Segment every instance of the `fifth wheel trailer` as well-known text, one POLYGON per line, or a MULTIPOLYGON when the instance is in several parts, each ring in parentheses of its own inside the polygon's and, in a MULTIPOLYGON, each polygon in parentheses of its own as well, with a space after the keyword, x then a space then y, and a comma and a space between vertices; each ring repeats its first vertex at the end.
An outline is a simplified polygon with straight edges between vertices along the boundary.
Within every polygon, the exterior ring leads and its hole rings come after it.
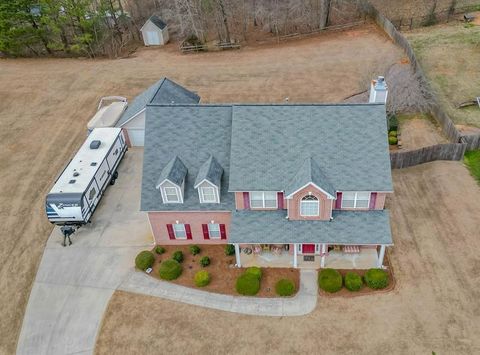
POLYGON ((46 198, 46 213, 50 222, 59 225, 72 225, 79 226, 89 222, 108 184, 113 184, 118 175, 117 169, 127 149, 124 135, 120 128, 94 128, 79 150, 60 175, 46 198))

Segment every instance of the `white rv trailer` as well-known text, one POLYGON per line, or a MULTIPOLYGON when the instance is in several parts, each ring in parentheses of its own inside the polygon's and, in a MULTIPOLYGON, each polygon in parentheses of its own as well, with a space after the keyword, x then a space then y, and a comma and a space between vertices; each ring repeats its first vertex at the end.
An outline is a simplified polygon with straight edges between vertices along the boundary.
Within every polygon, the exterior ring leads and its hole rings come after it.
POLYGON ((81 225, 89 222, 108 184, 113 184, 118 175, 117 168, 127 149, 125 139, 120 128, 94 128, 82 146, 57 179, 46 199, 46 213, 50 222, 59 225, 81 225))

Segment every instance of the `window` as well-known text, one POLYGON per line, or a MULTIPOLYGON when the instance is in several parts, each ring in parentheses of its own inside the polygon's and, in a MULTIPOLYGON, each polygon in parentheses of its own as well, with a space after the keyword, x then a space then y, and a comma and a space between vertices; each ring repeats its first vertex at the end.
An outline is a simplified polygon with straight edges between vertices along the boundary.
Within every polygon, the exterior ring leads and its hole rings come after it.
POLYGON ((318 198, 312 195, 308 195, 308 196, 303 197, 300 203, 300 215, 303 216, 318 216, 319 214, 319 203, 318 198))
POLYGON ((277 208, 277 192, 273 191, 265 191, 263 192, 250 192, 250 207, 253 208, 273 208, 273 209, 277 208))
POLYGON ((209 237, 212 239, 221 239, 220 226, 221 225, 213 223, 209 223, 208 226, 209 237))
POLYGON ((186 233, 185 226, 184 224, 173 224, 173 228, 174 234, 176 239, 186 239, 187 237, 186 233))
POLYGON ((171 203, 180 202, 180 201, 177 189, 176 187, 165 187, 164 190, 165 197, 166 201, 164 202, 171 203))
POLYGON ((200 187, 200 197, 201 203, 217 203, 217 199, 215 191, 215 188, 211 187, 200 187))
POLYGON ((370 192, 343 192, 342 199, 342 208, 367 208, 369 207, 370 197, 370 192))

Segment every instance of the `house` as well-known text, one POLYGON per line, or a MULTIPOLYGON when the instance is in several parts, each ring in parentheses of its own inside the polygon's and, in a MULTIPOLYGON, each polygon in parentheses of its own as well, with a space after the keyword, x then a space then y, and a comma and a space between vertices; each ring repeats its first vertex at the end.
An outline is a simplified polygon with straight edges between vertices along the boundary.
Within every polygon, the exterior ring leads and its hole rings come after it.
POLYGON ((145 46, 163 45, 167 44, 169 40, 169 36, 168 27, 158 16, 152 15, 145 23, 140 30, 141 31, 145 46))
POLYGON ((364 104, 212 105, 147 105, 141 201, 141 210, 147 213, 156 244, 235 244, 237 266, 271 266, 359 268, 382 267, 386 247, 393 245, 388 211, 384 209, 386 197, 393 192, 387 138, 385 102, 364 104))
POLYGON ((129 146, 144 146, 145 119, 145 111, 147 104, 196 104, 200 101, 200 97, 195 93, 187 89, 167 78, 163 78, 151 86, 135 98, 125 111, 117 122, 116 127, 122 128, 129 146))

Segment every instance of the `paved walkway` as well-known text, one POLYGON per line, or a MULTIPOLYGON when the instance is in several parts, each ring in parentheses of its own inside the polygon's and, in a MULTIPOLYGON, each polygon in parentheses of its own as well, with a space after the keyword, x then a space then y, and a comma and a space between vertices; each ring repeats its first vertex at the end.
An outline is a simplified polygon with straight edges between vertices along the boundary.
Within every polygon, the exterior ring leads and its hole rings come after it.
POLYGON ((51 355, 62 354, 92 354, 103 315, 114 291, 118 289, 155 296, 205 307, 240 313, 271 316, 302 315, 311 312, 317 303, 316 272, 302 270, 300 291, 295 297, 286 299, 249 298, 220 295, 158 281, 143 273, 133 270, 134 259, 138 252, 152 246, 151 232, 145 215, 139 212, 139 204, 142 151, 129 150, 119 170, 120 176, 115 185, 108 189, 98 208, 92 223, 80 229, 73 238, 74 245, 67 247, 61 247, 62 237, 58 228, 54 229, 47 243, 29 299, 17 348, 17 354, 51 355))
POLYGON ((317 273, 313 270, 300 270, 300 288, 298 294, 291 298, 268 298, 246 297, 218 294, 182 286, 160 281, 141 272, 132 272, 130 276, 120 285, 119 289, 126 291, 154 296, 185 303, 219 310, 252 315, 265 316, 298 316, 310 313, 316 306, 318 292, 316 278, 317 273))

